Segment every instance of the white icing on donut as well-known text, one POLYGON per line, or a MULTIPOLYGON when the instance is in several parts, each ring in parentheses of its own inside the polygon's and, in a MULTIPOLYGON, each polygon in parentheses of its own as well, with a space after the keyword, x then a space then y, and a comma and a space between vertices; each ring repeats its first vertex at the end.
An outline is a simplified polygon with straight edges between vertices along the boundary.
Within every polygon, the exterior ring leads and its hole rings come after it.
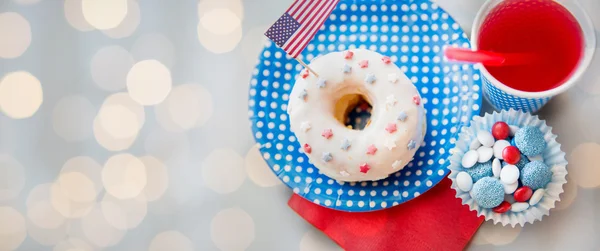
POLYGON ((331 53, 318 58, 311 62, 310 67, 318 73, 319 78, 311 74, 298 77, 291 93, 288 107, 291 129, 314 165, 324 174, 337 180, 350 181, 380 180, 399 170, 409 163, 423 140, 426 128, 425 113, 417 89, 401 70, 387 58, 376 52, 357 49, 351 51, 331 53), (359 94, 365 96, 372 105, 371 123, 362 130, 351 130, 335 118, 336 103, 343 97, 351 94, 359 94))

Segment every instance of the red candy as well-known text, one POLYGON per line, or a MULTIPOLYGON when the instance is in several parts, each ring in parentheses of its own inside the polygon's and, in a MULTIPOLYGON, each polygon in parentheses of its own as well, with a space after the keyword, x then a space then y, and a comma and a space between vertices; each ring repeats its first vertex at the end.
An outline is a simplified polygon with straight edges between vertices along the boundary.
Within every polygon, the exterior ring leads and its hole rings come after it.
POLYGON ((396 123, 390 123, 386 126, 385 130, 389 132, 389 133, 393 133, 397 131, 397 127, 396 123))
POLYGON ((420 105, 421 100, 419 96, 418 95, 414 95, 416 96, 413 96, 413 103, 417 104, 415 105, 420 105))
POLYGON ((321 133, 323 134, 321 134, 324 138, 329 139, 333 136, 332 129, 326 129, 321 133))
POLYGON ((533 193, 533 191, 530 187, 525 186, 518 188, 513 194, 515 201, 520 202, 524 202, 528 201, 531 197, 533 193))
POLYGON ((359 64, 360 68, 367 68, 369 64, 368 61, 369 60, 362 60, 364 61, 360 61, 359 64))
POLYGON ((370 155, 374 155, 377 151, 378 150, 374 145, 370 145, 369 147, 368 145, 367 151, 366 153, 370 155))
POLYGON ((308 69, 306 69, 301 72, 301 77, 305 79, 306 78, 309 76, 309 73, 308 69))
POLYGON ((494 212, 499 213, 501 214, 506 212, 511 209, 511 204, 509 202, 505 201, 503 201, 500 205, 494 208, 493 209, 494 212))
POLYGON ((367 173, 370 169, 370 165, 366 164, 368 163, 363 163, 365 164, 360 165, 360 172, 365 173, 367 173))
POLYGON ((514 146, 507 146, 502 152, 502 156, 505 162, 508 164, 514 165, 520 161, 521 156, 520 152, 518 148, 514 146))
POLYGON ((391 62, 391 58, 386 56, 385 55, 382 59, 382 62, 385 64, 390 64, 391 62))
POLYGON ((310 145, 306 144, 304 144, 303 148, 305 153, 306 153, 310 154, 312 151, 312 149, 310 145))
POLYGON ((354 54, 352 51, 347 51, 344 56, 345 59, 352 59, 354 54))
POLYGON ((492 134, 496 140, 502 140, 508 138, 510 131, 510 129, 507 123, 500 121, 498 122, 496 122, 492 127, 492 134))

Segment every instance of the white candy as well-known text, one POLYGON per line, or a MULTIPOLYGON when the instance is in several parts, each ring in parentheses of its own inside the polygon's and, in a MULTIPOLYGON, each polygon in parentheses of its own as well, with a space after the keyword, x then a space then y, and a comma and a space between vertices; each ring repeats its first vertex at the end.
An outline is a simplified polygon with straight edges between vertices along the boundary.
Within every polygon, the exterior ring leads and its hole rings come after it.
POLYGON ((483 146, 476 150, 479 156, 478 161, 480 163, 484 163, 488 161, 492 158, 494 153, 493 149, 488 147, 483 146))
POLYGON ((469 192, 472 189, 473 183, 472 177, 467 173, 465 172, 459 172, 456 178, 457 185, 459 189, 465 192, 469 192))
POLYGON ((514 212, 520 212, 524 211, 528 209, 530 205, 528 203, 524 202, 518 202, 511 205, 511 211, 514 212))
POLYGON ((544 160, 542 156, 541 155, 538 155, 534 156, 527 156, 527 158, 531 161, 542 161, 544 160))
POLYGON ((500 176, 501 181, 505 184, 512 184, 518 181, 520 175, 519 170, 516 166, 512 165, 507 165, 502 168, 500 176))
POLYGON ((516 182, 512 184, 503 184, 504 188, 505 194, 513 194, 516 190, 518 187, 518 182, 516 182))
POLYGON ((477 150, 481 145, 481 144, 478 139, 473 139, 473 140, 470 145, 469 148, 469 150, 477 150))
POLYGON ((529 204, 532 206, 537 205, 535 204, 539 203, 543 196, 545 192, 545 189, 541 188, 539 189, 538 189, 534 192, 529 201, 529 204))
POLYGON ((477 133, 477 138, 482 145, 487 147, 491 147, 493 146, 495 141, 493 136, 489 131, 481 130, 477 133))
POLYGON ((509 134, 512 138, 520 128, 518 126, 510 125, 509 124, 509 129, 510 129, 509 134))
POLYGON ((502 170, 501 164, 499 160, 500 159, 494 159, 492 163, 492 168, 493 174, 495 178, 500 178, 501 168, 502 170))
POLYGON ((471 150, 467 152, 466 152, 463 157, 461 163, 464 168, 470 168, 474 166, 477 162, 479 158, 478 154, 476 150, 471 150))
POLYGON ((494 157, 499 159, 503 159, 502 155, 502 151, 507 147, 511 145, 510 142, 509 142, 505 140, 500 140, 496 141, 493 147, 493 151, 494 157))

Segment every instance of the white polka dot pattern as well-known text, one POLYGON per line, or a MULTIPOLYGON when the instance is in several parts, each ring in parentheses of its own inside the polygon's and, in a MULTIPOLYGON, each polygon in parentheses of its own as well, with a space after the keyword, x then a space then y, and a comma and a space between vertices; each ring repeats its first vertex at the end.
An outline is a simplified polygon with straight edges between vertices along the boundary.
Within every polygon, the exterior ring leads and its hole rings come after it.
POLYGON ((533 113, 537 112, 540 109, 552 98, 550 97, 540 99, 522 98, 507 93, 499 89, 492 84, 486 77, 482 77, 483 81, 483 91, 484 95, 489 102, 495 109, 500 110, 506 110, 513 109, 533 113))
POLYGON ((473 115, 478 115, 481 105, 481 83, 478 70, 471 65, 454 63, 443 60, 443 48, 447 46, 470 47, 469 42, 464 33, 451 17, 434 3, 423 1, 383 3, 376 1, 371 4, 356 4, 352 1, 342 1, 300 57, 307 61, 330 52, 358 48, 367 48, 390 56, 416 85, 422 96, 428 119, 428 131, 423 144, 407 167, 383 180, 372 182, 341 182, 333 180, 320 173, 303 152, 293 133, 289 129, 289 123, 286 111, 293 78, 302 70, 302 66, 289 56, 283 57, 282 52, 273 42, 267 42, 250 82, 249 101, 249 115, 254 136, 259 145, 262 156, 277 176, 296 193, 319 205, 340 210, 357 212, 377 210, 401 204, 422 194, 434 186, 447 175, 446 161, 450 149, 454 147, 455 138, 461 127, 467 125, 473 115))

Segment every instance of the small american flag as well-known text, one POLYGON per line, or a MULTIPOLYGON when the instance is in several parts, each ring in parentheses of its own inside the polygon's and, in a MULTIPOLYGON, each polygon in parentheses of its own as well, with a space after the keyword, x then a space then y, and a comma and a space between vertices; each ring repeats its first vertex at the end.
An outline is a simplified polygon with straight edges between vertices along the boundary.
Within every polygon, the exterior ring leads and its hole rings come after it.
POLYGON ((291 57, 296 58, 304 49, 308 44, 336 6, 339 0, 296 0, 287 10, 267 31, 265 35, 290 55, 291 57))

